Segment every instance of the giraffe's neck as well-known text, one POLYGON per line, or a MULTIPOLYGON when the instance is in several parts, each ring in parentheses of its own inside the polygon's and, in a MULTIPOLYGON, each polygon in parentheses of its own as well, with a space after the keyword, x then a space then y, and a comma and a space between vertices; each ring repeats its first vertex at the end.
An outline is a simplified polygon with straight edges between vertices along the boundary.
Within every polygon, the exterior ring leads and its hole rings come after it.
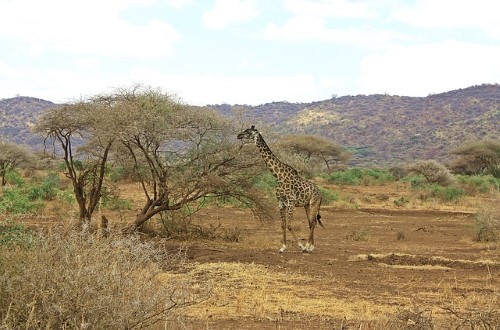
POLYGON ((287 165, 282 162, 273 154, 271 150, 266 143, 260 133, 255 136, 255 143, 260 152, 260 153, 266 164, 268 168, 271 172, 279 181, 283 181, 287 177, 293 175, 297 175, 297 172, 291 167, 287 165))

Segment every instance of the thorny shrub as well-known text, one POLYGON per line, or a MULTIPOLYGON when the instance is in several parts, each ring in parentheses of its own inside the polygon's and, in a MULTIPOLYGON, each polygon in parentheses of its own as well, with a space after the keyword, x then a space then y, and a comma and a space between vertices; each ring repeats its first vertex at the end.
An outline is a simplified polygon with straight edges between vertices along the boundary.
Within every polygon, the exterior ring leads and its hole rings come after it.
POLYGON ((161 322, 167 322, 171 310, 205 300, 211 292, 208 286, 204 287, 190 285, 189 280, 167 280, 159 275, 176 267, 182 267, 184 260, 183 252, 168 254, 166 249, 152 243, 142 241, 136 236, 112 236, 107 239, 83 231, 54 229, 45 234, 39 234, 34 245, 30 247, 15 245, 0 245, 0 329, 36 328, 53 329, 125 329, 146 328, 161 322))
POLYGON ((191 216, 179 215, 180 212, 169 212, 167 213, 160 214, 160 220, 161 226, 160 235, 169 238, 174 238, 178 240, 194 240, 198 239, 213 240, 218 240, 226 242, 239 242, 242 237, 242 231, 238 228, 226 228, 222 227, 220 222, 216 225, 209 224, 208 226, 205 226, 193 223, 191 216))
POLYGON ((448 169, 443 165, 434 160, 421 160, 407 166, 407 170, 411 173, 424 176, 428 183, 437 184, 441 186, 449 186, 455 181, 454 177, 448 169))
POLYGON ((500 242, 500 206, 492 206, 488 208, 487 207, 483 208, 476 213, 473 219, 473 240, 480 242, 500 242))
POLYGON ((429 310, 422 310, 416 306, 411 309, 405 309, 399 310, 389 322, 385 325, 385 329, 392 330, 397 330, 401 329, 410 330, 431 330, 435 329, 433 323, 432 316, 432 312, 429 310))

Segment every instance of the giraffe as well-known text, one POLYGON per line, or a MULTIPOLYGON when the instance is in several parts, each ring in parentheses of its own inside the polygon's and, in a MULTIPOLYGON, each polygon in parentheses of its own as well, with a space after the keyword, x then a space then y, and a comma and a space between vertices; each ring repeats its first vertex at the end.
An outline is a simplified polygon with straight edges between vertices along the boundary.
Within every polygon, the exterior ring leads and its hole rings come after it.
POLYGON ((255 126, 251 126, 251 128, 245 130, 236 136, 241 140, 253 140, 265 162, 267 167, 278 181, 278 185, 275 191, 278 203, 280 214, 282 232, 282 245, 278 252, 283 253, 286 249, 286 237, 288 228, 295 241, 305 254, 314 250, 314 230, 317 223, 323 226, 320 220, 321 217, 319 211, 322 198, 321 192, 315 184, 301 177, 295 169, 288 165, 282 162, 274 155, 262 136, 255 126), (307 215, 310 230, 308 241, 305 246, 299 241, 292 227, 293 215, 295 207, 304 207, 307 215))

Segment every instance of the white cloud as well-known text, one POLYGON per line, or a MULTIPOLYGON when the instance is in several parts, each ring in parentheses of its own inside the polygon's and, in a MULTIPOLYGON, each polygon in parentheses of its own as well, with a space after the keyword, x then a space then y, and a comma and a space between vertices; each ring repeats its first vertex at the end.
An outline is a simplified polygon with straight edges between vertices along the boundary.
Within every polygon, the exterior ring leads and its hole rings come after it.
POLYGON ((221 103, 238 104, 250 104, 255 105, 274 101, 309 102, 329 98, 331 91, 336 89, 340 82, 329 79, 321 79, 305 73, 298 73, 275 76, 235 76, 213 75, 174 75, 163 73, 148 69, 137 69, 131 72, 126 81, 142 82, 154 86, 160 86, 171 92, 176 94, 185 102, 196 105, 201 105, 221 103))
POLYGON ((182 37, 168 22, 158 19, 143 22, 149 5, 161 5, 169 10, 169 15, 184 15, 174 22, 191 21, 199 15, 195 10, 173 10, 197 3, 192 0, 133 0, 111 1, 94 0, 80 1, 56 0, 0 0, 0 84, 1 98, 18 94, 39 97, 58 102, 105 92, 112 88, 138 82, 163 88, 177 94, 187 102, 199 105, 224 102, 256 104, 280 100, 305 102, 328 98, 331 94, 388 93, 404 95, 425 95, 478 84, 500 82, 500 45, 493 37, 500 38, 499 2, 495 0, 478 0, 474 2, 463 0, 382 0, 283 0, 276 2, 257 0, 212 0, 213 7, 203 15, 203 23, 210 29, 221 29, 254 19, 262 11, 262 17, 273 17, 266 28, 250 25, 263 22, 256 19, 245 26, 261 38, 290 42, 290 46, 326 52, 325 56, 314 56, 315 61, 298 59, 288 67, 290 61, 280 61, 280 48, 262 50, 257 47, 269 47, 271 43, 260 40, 240 38, 234 42, 245 42, 245 48, 256 51, 239 54, 240 44, 227 44, 234 53, 208 58, 195 45, 206 45, 195 41, 207 36, 195 29, 184 29, 188 41, 190 57, 174 57, 182 37), (256 77, 255 73, 265 71, 267 63, 274 63, 279 76, 268 75, 256 77), (342 69, 323 61, 335 60, 337 53, 346 63, 342 69), (362 63, 354 63, 363 52, 372 52, 366 55, 362 63), (345 72, 358 64, 361 72, 345 72), (126 16, 143 23, 139 25, 126 20, 126 16), (170 56, 174 54, 166 61, 149 58, 170 56), (475 37, 474 43, 451 40, 470 40, 475 37), (227 62, 226 55, 231 57, 231 66, 227 62), (324 72, 322 77, 311 72, 324 72), (197 55, 206 57, 199 61, 197 55), (109 68, 104 63, 113 63, 109 68))
POLYGON ((283 6, 296 15, 304 16, 327 17, 361 18, 373 18, 376 14, 371 8, 361 1, 339 0, 324 0, 320 1, 302 0, 286 0, 283 6))
POLYGON ((268 24, 262 36, 267 39, 289 41, 307 41, 334 42, 348 44, 366 48, 382 48, 397 41, 406 40, 406 36, 397 32, 364 25, 345 28, 328 28, 326 20, 323 18, 311 16, 296 16, 287 21, 285 25, 281 26, 277 26, 272 22, 268 24))
POLYGON ((381 9, 387 4, 381 4, 377 1, 327 0, 312 1, 308 0, 287 0, 283 3, 287 10, 294 15, 283 24, 278 26, 275 22, 270 22, 260 36, 267 39, 293 42, 298 41, 329 42, 346 44, 364 48, 373 48, 377 49, 386 47, 391 44, 407 39, 408 37, 400 32, 373 25, 373 19, 379 16, 381 9), (354 23, 346 19, 355 19, 354 23))
MULTIPOLYGON (((39 69, 26 69, 9 66, 0 61, 0 86, 2 86, 2 97, 13 97, 17 94, 42 98, 57 103, 68 102, 80 98, 86 98, 101 93, 106 93, 117 87, 126 87, 138 83, 155 87, 160 87, 169 92, 177 95, 185 102, 195 105, 201 105, 222 103, 255 105, 275 101, 308 102, 329 98, 332 92, 339 89, 343 82, 334 80, 330 78, 320 78, 304 73, 298 73, 276 76, 243 76, 171 74, 148 68, 133 68, 118 75, 114 75, 108 72, 90 69, 82 72, 71 70, 39 69)), ((80 64, 93 66, 92 59, 82 59, 80 64)))
POLYGON ((500 38, 500 21, 499 17, 500 9, 500 2, 493 0, 477 0, 473 1, 463 0, 417 0, 414 4, 401 7, 394 10, 392 14, 392 18, 414 26, 428 28, 470 28, 483 30, 491 37, 500 38))
POLYGON ((20 42, 27 43, 29 52, 37 57, 41 52, 51 50, 71 54, 128 57, 141 57, 145 58, 170 54, 173 50, 173 45, 182 38, 173 28, 163 21, 151 21, 145 25, 133 25, 120 17, 121 12, 131 5, 144 5, 151 4, 150 0, 107 1, 91 0, 83 2, 76 1, 54 0, 41 1, 33 0, 0 1, 0 38, 5 38, 20 42))
POLYGON ((413 96, 425 96, 431 93, 438 93, 482 83, 497 83, 500 79, 500 68, 497 63, 500 56, 500 46, 496 45, 493 46, 450 41, 444 43, 392 48, 384 53, 367 56, 360 64, 360 92, 368 94, 379 93, 413 96))
POLYGON ((298 17, 294 17, 287 21, 285 25, 281 26, 277 26, 272 22, 268 24, 264 32, 264 36, 265 38, 289 41, 320 40, 330 35, 328 38, 334 37, 335 31, 330 31, 334 33, 327 33, 324 20, 313 16, 300 16, 298 17))
POLYGON ((167 4, 171 6, 171 7, 178 8, 182 8, 192 3, 192 0, 165 0, 167 4))
POLYGON ((55 102, 65 102, 74 100, 76 98, 89 96, 98 93, 103 92, 105 78, 98 75, 92 76, 87 76, 73 71, 48 69, 28 69, 13 67, 0 62, 0 86, 2 86, 2 97, 13 97, 18 94, 25 96, 30 96, 44 99, 55 102))
POLYGON ((204 13, 202 20, 205 25, 210 29, 219 30, 224 28, 229 25, 248 21, 257 16, 258 12, 255 0, 216 0, 215 7, 204 13))
POLYGON ((95 69, 99 67, 100 63, 99 59, 96 57, 78 57, 73 61, 76 66, 80 68, 85 70, 88 69, 95 69))

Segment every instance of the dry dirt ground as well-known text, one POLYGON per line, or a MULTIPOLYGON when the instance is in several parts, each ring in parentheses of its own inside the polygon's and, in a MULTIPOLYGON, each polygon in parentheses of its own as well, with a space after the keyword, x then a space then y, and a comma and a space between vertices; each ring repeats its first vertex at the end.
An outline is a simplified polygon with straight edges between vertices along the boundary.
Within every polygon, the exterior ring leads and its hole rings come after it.
MULTIPOLYGON (((416 210, 399 210, 365 209, 341 211, 323 207, 322 218, 325 228, 316 229, 316 250, 310 254, 305 254, 291 244, 285 253, 279 253, 281 230, 278 223, 263 223, 253 218, 250 212, 233 208, 218 208, 200 211, 192 221, 220 226, 218 230, 238 228, 240 242, 226 243, 210 241, 184 242, 172 242, 172 251, 183 245, 191 265, 188 274, 198 286, 202 282, 211 287, 212 294, 209 299, 178 312, 172 320, 172 327, 223 329, 295 329, 310 328, 341 329, 399 329, 419 325, 421 330, 432 324, 437 329, 455 328, 461 324, 464 328, 479 327, 497 329, 500 325, 500 258, 498 245, 473 242, 471 233, 472 219, 471 213, 416 210)), ((307 238, 307 226, 303 210, 297 209, 295 224, 301 238, 307 238)))

